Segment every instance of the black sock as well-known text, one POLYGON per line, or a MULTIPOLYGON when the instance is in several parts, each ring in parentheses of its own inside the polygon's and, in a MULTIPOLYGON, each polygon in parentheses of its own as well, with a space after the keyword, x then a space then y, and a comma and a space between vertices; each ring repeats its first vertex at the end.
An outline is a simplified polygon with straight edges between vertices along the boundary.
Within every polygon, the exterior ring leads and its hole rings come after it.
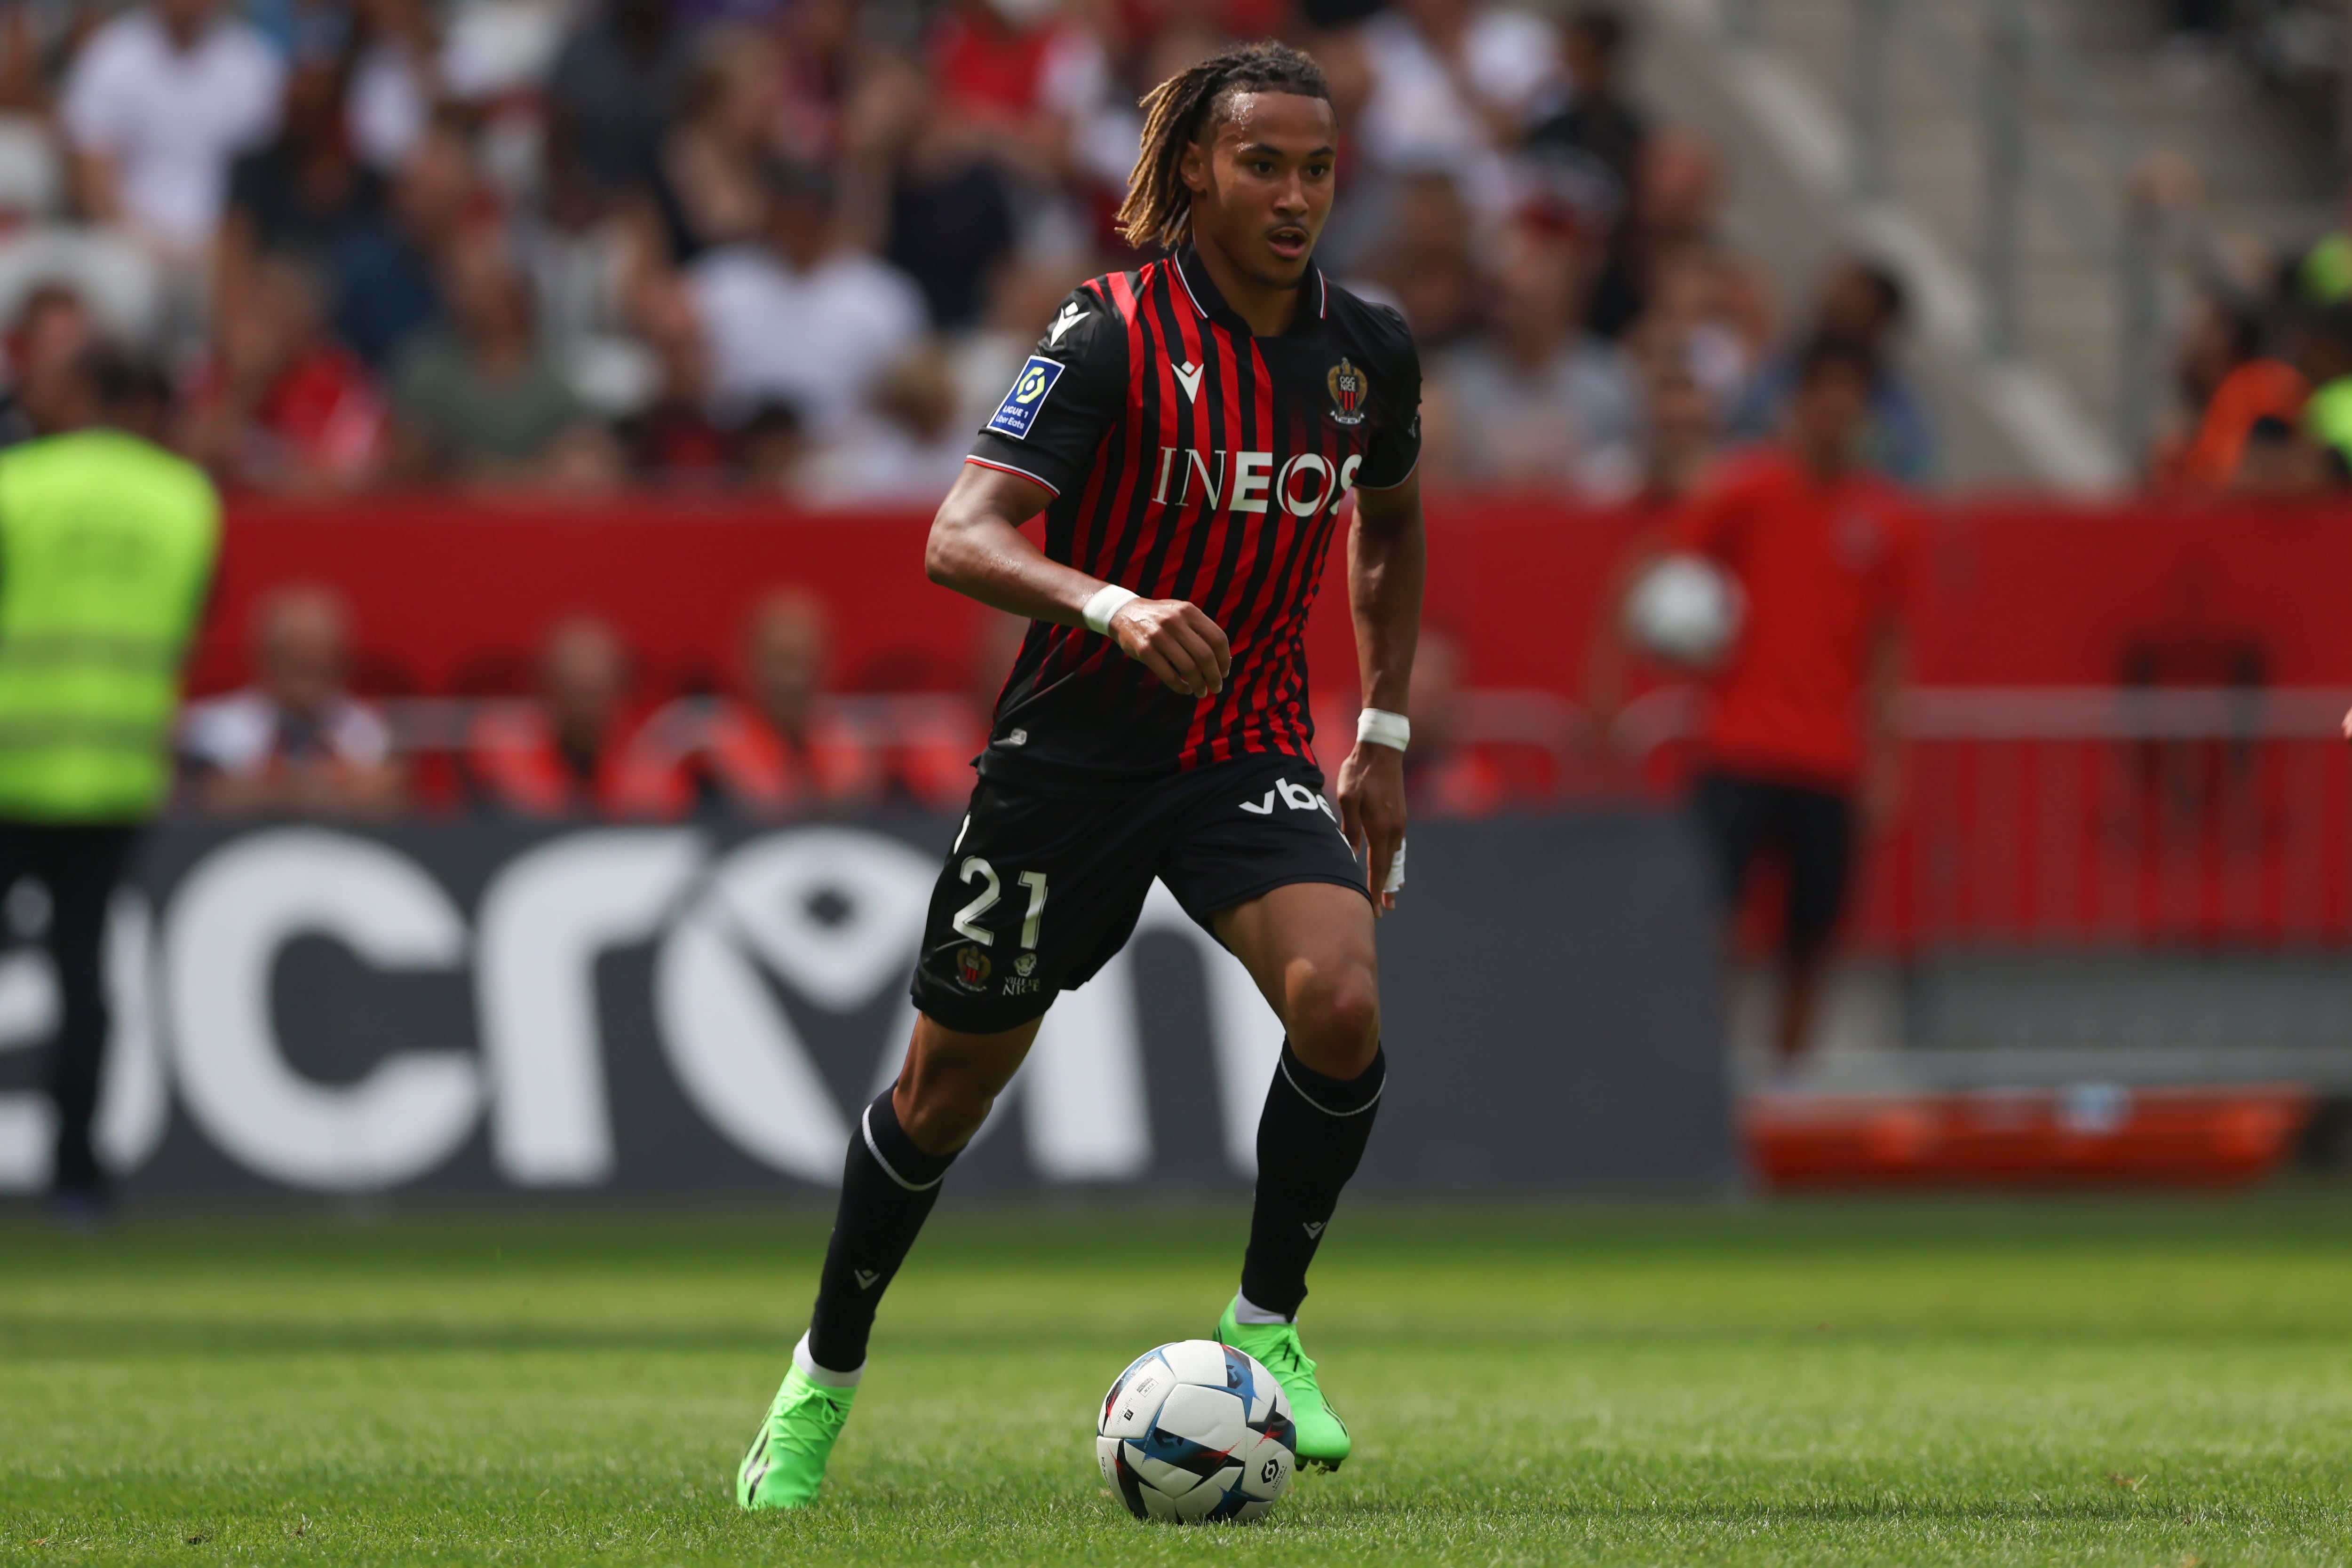
POLYGON ((955 1155, 931 1155, 918 1148, 901 1127, 892 1103, 893 1091, 886 1091, 866 1109, 851 1134, 839 1203, 809 1332, 809 1355, 822 1369, 845 1374, 856 1372, 866 1361, 867 1341, 879 1301, 907 1255, 938 1197, 940 1186, 955 1155))
POLYGON ((1242 1273, 1242 1293, 1253 1306, 1294 1318, 1307 1293, 1306 1274, 1347 1181, 1353 1176, 1368 1143, 1385 1077, 1385 1053, 1378 1051, 1367 1071, 1351 1081, 1331 1079, 1307 1067, 1286 1039, 1256 1133, 1258 1171, 1250 1238, 1242 1273))

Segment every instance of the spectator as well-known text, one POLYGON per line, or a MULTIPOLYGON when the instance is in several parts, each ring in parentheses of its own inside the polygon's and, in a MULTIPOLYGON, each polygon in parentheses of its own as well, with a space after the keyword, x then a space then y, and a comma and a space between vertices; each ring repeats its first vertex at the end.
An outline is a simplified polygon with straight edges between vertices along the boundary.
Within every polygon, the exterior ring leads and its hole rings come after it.
POLYGON ((971 426, 957 418, 961 402, 952 368, 943 349, 928 343, 892 367, 877 388, 873 412, 841 440, 814 459, 801 488, 809 499, 823 504, 935 507, 960 476, 971 444, 971 426))
POLYGON ((1439 361, 1430 400, 1433 467, 1460 478, 1503 485, 1557 484, 1597 497, 1622 497, 1633 491, 1641 475, 1639 401, 1623 353, 1581 329, 1589 258, 1565 239, 1524 225, 1511 230, 1500 246, 1489 291, 1488 328, 1481 337, 1439 361))
MULTIPOLYGON (((1857 449, 1864 465, 1909 486, 1925 483, 1934 472, 1934 440, 1922 401, 1895 362, 1895 348, 1907 310, 1905 291, 1891 269, 1858 256, 1835 262, 1824 277, 1814 313, 1813 334, 1850 341, 1864 350, 1878 366, 1867 420, 1857 449)), ((1763 368, 1751 382, 1729 425, 1735 438, 1758 441, 1772 434, 1781 421, 1796 374, 1795 355, 1784 354, 1763 368)))
POLYGON ((834 183, 824 171, 780 166, 772 171, 772 199, 764 243, 731 246, 701 258, 688 274, 713 362, 715 400, 722 417, 740 417, 764 401, 793 403, 819 440, 837 435, 866 408, 883 372, 909 350, 923 333, 924 309, 920 295, 904 276, 882 262, 842 246, 835 226, 834 183))
POLYGON ((880 792, 881 772, 874 748, 822 695, 829 629, 823 604, 805 591, 786 589, 761 600, 748 620, 744 643, 744 700, 686 699, 657 711, 630 741, 624 797, 634 812, 667 817, 714 803, 757 817, 870 801, 880 792))
POLYGON ((811 456, 805 424, 794 405, 782 401, 761 403, 734 434, 735 469, 741 486, 749 493, 772 496, 798 494, 811 456))
POLYGON ((1759 367, 1765 340, 1759 321, 1743 310, 1734 272, 1702 252, 1682 252, 1661 259, 1653 269, 1645 312, 1623 338, 1639 354, 1659 345, 1677 354, 1713 403, 1719 420, 1741 408, 1759 367))
POLYGON ((0 446, 14 445, 44 432, 67 428, 71 406, 83 375, 82 359, 98 334, 84 298, 66 285, 46 282, 29 291, 5 337, 9 382, 5 401, 0 401, 0 446))
MULTIPOLYGON (((2231 486, 2256 427, 2266 420, 2290 436, 2309 393, 2309 384, 2294 366, 2265 353, 2263 328, 2258 313, 2209 291, 2200 301, 2182 340, 2175 369, 2177 383, 2192 416, 2189 428, 2160 443, 2150 465, 2153 480, 2166 489, 2210 491, 2231 486)), ((2273 449, 2291 446, 2271 430, 2264 440, 2273 449)), ((2267 450, 2263 455, 2266 468, 2278 453, 2267 450)), ((2267 479, 2256 479, 2256 488, 2275 488, 2267 479)))
POLYGON ((1643 473, 1638 498, 1646 507, 1676 509, 1697 494, 1715 459, 1720 432, 1715 400, 1694 367, 1686 341, 1675 340, 1643 345, 1643 370, 1646 398, 1643 473))
POLYGON ((664 133, 680 104, 693 63, 692 38, 666 0, 601 0, 587 23, 562 45, 547 86, 547 142, 551 161, 574 164, 599 189, 616 195, 635 189, 652 179, 664 133))
POLYGON ((757 239, 764 226, 768 191, 764 171, 773 153, 770 137, 779 109, 778 60, 761 36, 736 26, 715 26, 699 36, 678 121, 665 136, 644 191, 654 232, 646 241, 670 267, 688 265, 709 250, 757 239))
POLYGON ((618 434, 629 469, 637 478, 681 487, 715 488, 728 483, 735 458, 734 442, 710 417, 710 354, 684 289, 667 280, 646 288, 639 321, 659 368, 657 390, 648 403, 619 423, 618 434))
POLYGON ((395 812, 405 803, 405 780, 383 718, 346 691, 351 622, 342 602, 330 589, 304 585, 278 588, 257 603, 253 623, 257 684, 238 693, 191 706, 183 728, 182 746, 197 804, 213 813, 382 816, 395 812))
POLYGON ((1475 225, 1455 180, 1441 172, 1409 175, 1395 182, 1388 204, 1388 225, 1384 238, 1370 253, 1370 278, 1375 289, 1393 298, 1412 327, 1418 350, 1426 355, 1459 341, 1477 326, 1481 287, 1471 256, 1470 237, 1475 225))
POLYGON ((474 720, 468 734, 467 769, 477 800, 495 810, 521 816, 555 818, 625 810, 622 707, 628 682, 628 658, 620 636, 608 623, 593 615, 575 615, 560 622, 547 633, 539 665, 540 702, 487 704, 474 720))
POLYGON ((211 243, 224 206, 231 165, 239 155, 264 143, 277 125, 284 68, 260 33, 240 19, 221 14, 219 0, 150 0, 121 14, 91 37, 69 72, 60 108, 83 209, 100 223, 126 228, 171 258, 194 263, 211 243))
MULTIPOLYGON (((1715 858, 1727 912, 1738 912, 1759 853, 1779 856, 1787 869, 1777 1054, 1782 1068, 1793 1067, 1805 1050, 1850 878, 1857 815, 1882 821, 1895 808, 1898 753, 1892 722, 1903 669, 1902 622, 1919 571, 1920 526, 1901 492, 1861 467, 1856 454, 1877 370, 1874 358, 1849 341, 1816 339, 1801 360, 1782 445, 1760 449, 1731 465, 1670 530, 1671 549, 1709 557, 1741 583, 1747 609, 1738 644, 1712 680, 1715 699, 1702 736, 1706 765, 1697 785, 1697 817, 1715 858)), ((1623 678, 1616 593, 1598 622, 1588 674, 1589 710, 1604 734, 1622 697, 1623 678)), ((1639 544, 1617 580, 1629 584, 1658 540, 1639 544)))
POLYGON ((384 204, 384 180, 355 155, 345 125, 344 73, 335 62, 319 62, 298 68, 288 79, 280 129, 269 145, 238 159, 231 172, 215 277, 215 316, 250 295, 250 273, 264 253, 289 253, 314 262, 326 259, 361 225, 376 222, 384 204))
POLYGON ((382 393, 357 354, 326 335, 324 294, 315 273, 289 256, 266 256, 249 268, 237 293, 226 296, 215 321, 215 349, 189 388, 178 445, 229 484, 297 490, 347 489, 374 479, 385 453, 387 413, 382 393))
POLYGON ((414 149, 425 131, 437 89, 434 26, 424 0, 357 0, 347 97, 346 122, 352 145, 372 170, 394 169, 414 149))
POLYGON ((1707 314, 1729 326, 1745 347, 1751 366, 1770 337, 1769 293, 1759 275, 1723 246, 1716 234, 1721 202, 1721 172, 1713 150, 1703 139, 1685 131, 1668 130, 1646 136, 1643 141, 1630 208, 1615 231, 1591 307, 1591 325, 1605 337, 1618 338, 1652 308, 1654 294, 1673 279, 1696 280, 1695 287, 1707 297, 1707 314))
POLYGON ((396 465, 404 476, 509 480, 554 477, 559 462, 602 435, 589 425, 587 413, 538 342, 528 287, 513 265, 502 234, 479 223, 463 231, 444 259, 440 284, 448 306, 448 322, 421 333, 403 350, 393 376, 396 465))
POLYGON ((1576 176, 1597 175, 1603 183, 1602 195, 1611 218, 1622 215, 1632 193, 1647 131, 1645 116, 1626 100, 1622 73, 1628 30, 1622 16, 1610 6, 1585 5, 1572 15, 1566 30, 1565 57, 1570 92, 1569 104, 1529 132, 1529 150, 1570 162, 1576 176))
POLYGON ((923 294, 931 325, 940 329, 967 329, 980 321, 994 274, 1012 253, 1015 235, 1013 199, 1006 177, 992 157, 992 144, 976 122, 958 118, 912 66, 900 61, 873 72, 862 93, 850 171, 860 183, 885 193, 887 210, 881 214, 885 257, 914 281, 923 294))
POLYGON ((1559 43, 1549 21, 1530 12, 1465 0, 1400 0, 1363 26, 1362 39, 1372 81, 1360 126, 1364 155, 1374 167, 1398 173, 1442 170, 1460 180, 1474 208, 1491 216, 1504 211, 1513 193, 1501 149, 1515 148, 1547 108, 1560 81, 1559 43))
POLYGON ((335 333, 379 371, 388 370, 409 340, 439 319, 442 307, 436 264, 471 213, 480 188, 472 150, 463 127, 445 118, 431 124, 399 169, 390 191, 388 209, 366 221, 338 228, 330 246, 335 333))

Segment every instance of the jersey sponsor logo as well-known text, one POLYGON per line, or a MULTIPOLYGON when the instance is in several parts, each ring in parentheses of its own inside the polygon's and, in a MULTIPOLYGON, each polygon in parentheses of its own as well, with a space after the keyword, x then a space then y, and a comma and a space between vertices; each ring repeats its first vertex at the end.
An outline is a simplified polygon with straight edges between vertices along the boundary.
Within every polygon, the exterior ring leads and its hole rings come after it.
POLYGON ((990 956, 976 945, 967 945, 958 949, 955 955, 957 982, 969 990, 979 991, 984 989, 992 967, 990 956))
POLYGON ((1369 382, 1364 373, 1344 357, 1327 374, 1327 388, 1331 404, 1331 416, 1335 423, 1350 427, 1362 423, 1366 416, 1369 399, 1369 382))
POLYGON ((1034 354, 1028 359, 1008 393, 987 423, 986 429, 1017 439, 1024 439, 1034 424, 1037 413, 1066 368, 1060 362, 1034 354))
POLYGON ((1174 376, 1184 392, 1189 403, 1197 402, 1197 396, 1204 369, 1202 365, 1189 363, 1175 364, 1171 367, 1174 376))
POLYGON ((1301 520, 1314 517, 1350 490, 1362 458, 1350 455, 1337 466, 1318 453, 1296 454, 1276 470, 1276 454, 1262 451, 1213 452, 1161 446, 1152 499, 1158 505, 1184 507, 1198 498, 1207 512, 1223 507, 1231 513, 1265 514, 1272 505, 1301 520))

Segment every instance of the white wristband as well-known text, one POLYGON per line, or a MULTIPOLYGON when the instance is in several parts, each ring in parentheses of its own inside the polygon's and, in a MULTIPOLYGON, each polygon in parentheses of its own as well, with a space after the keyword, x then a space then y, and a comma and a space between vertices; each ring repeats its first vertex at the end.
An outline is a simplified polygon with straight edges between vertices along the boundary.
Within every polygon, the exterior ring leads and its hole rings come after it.
POLYGON ((1401 714, 1367 707, 1360 712, 1358 727, 1358 741, 1385 746, 1402 751, 1408 748, 1411 727, 1408 718, 1401 714))
POLYGON ((1111 618, 1123 607, 1139 598, 1139 594, 1115 584, 1105 586, 1090 598, 1082 610, 1082 616, 1086 625, 1095 632, 1108 634, 1111 618))

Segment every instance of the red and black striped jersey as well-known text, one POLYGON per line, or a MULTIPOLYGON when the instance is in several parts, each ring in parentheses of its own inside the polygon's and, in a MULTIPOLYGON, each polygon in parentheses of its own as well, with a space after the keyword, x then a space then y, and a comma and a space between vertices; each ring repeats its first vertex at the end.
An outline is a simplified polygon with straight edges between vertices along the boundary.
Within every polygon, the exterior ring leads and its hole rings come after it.
POLYGON ((1115 792, 1176 770, 1265 751, 1313 758, 1304 632, 1343 499, 1353 488, 1402 485, 1418 461, 1420 369, 1410 332, 1397 311, 1360 299, 1309 267, 1292 329, 1278 337, 1258 338, 1216 291, 1190 247, 1165 260, 1090 280, 1070 293, 967 459, 1029 477, 1054 493, 1045 513, 1045 554, 1149 598, 1190 600, 1225 630, 1234 661, 1223 692, 1202 700, 1164 687, 1107 637, 1082 629, 1034 622, 999 701, 981 769, 988 777, 1064 793, 1115 792))

